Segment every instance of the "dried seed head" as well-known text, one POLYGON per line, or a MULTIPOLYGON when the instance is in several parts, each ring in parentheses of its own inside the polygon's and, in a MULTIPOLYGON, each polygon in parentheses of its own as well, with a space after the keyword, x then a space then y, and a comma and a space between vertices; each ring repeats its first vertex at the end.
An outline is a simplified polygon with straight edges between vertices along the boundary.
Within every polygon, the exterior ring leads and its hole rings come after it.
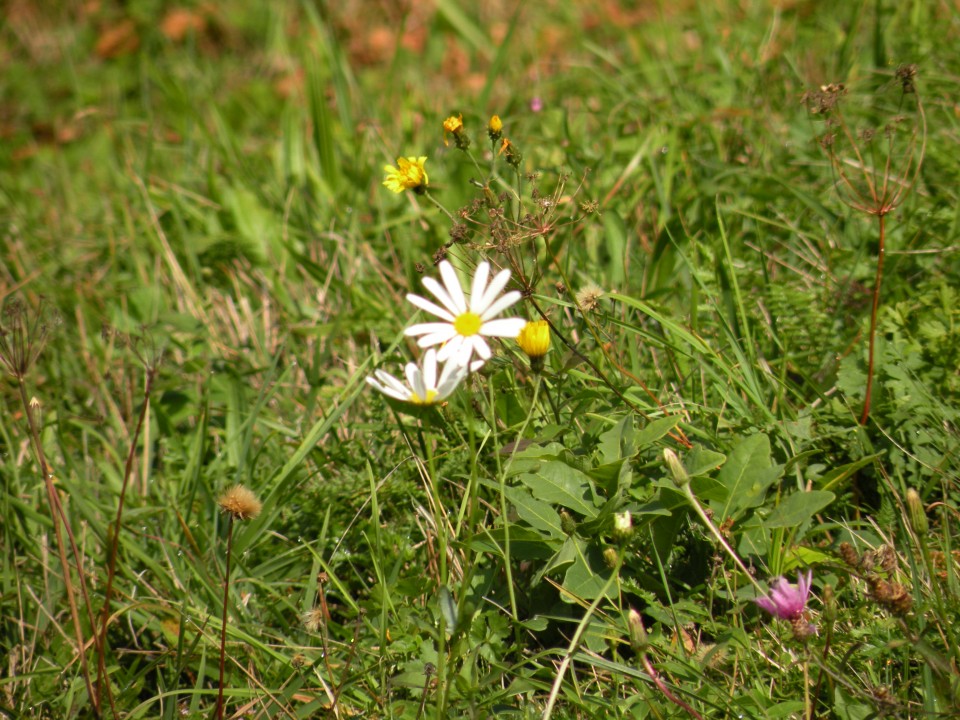
POLYGON ((846 542, 842 542, 839 547, 839 553, 844 562, 851 568, 855 568, 859 567, 860 561, 860 557, 852 545, 846 542))
POLYGON ((916 87, 915 82, 918 72, 918 65, 912 64, 901 64, 897 69, 895 74, 897 79, 901 84, 903 92, 909 94, 916 93, 916 87))
POLYGON ((230 514, 237 520, 255 519, 262 510, 262 504, 252 491, 241 485, 236 485, 228 490, 220 497, 218 504, 223 511, 230 514))
POLYGON ((325 625, 325 615, 322 607, 315 607, 305 613, 303 617, 303 622, 306 629, 311 632, 317 632, 325 625))
POLYGON ((898 559, 895 549, 890 545, 885 544, 876 549, 874 553, 877 565, 887 574, 891 574, 895 572, 898 566, 898 559))
POLYGON ((576 302, 584 312, 591 312, 597 308, 601 299, 605 293, 601 288, 594 284, 589 284, 576 293, 576 302))

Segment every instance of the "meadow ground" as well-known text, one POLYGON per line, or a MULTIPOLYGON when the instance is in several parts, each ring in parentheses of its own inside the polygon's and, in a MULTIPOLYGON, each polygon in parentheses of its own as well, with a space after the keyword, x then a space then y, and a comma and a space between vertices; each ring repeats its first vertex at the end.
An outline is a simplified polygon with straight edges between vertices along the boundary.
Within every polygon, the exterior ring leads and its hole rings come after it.
POLYGON ((0 362, 0 715, 13 718, 845 718, 948 718, 960 715, 958 475, 960 216, 960 6, 951 0, 639 2, 308 1, 195 3, 11 0, 0 31, 0 362), (481 292, 502 268, 510 281, 481 292))

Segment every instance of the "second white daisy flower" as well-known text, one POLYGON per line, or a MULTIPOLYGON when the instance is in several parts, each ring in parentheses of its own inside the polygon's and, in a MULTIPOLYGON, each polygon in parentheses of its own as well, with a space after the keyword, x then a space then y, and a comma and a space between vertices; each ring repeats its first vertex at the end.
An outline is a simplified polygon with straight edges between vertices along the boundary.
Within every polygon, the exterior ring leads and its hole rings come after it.
POLYGON ((404 367, 407 385, 383 370, 376 370, 373 376, 369 376, 365 379, 369 384, 387 396, 403 402, 419 405, 432 405, 440 402, 452 394, 467 373, 467 367, 451 362, 446 363, 438 376, 437 351, 431 348, 425 354, 422 360, 422 368, 413 362, 409 363, 404 367))
POLYGON ((452 359, 459 365, 467 366, 475 353, 484 361, 492 356, 486 337, 516 338, 527 322, 522 318, 492 319, 522 298, 520 292, 512 291, 500 295, 510 278, 510 271, 504 268, 487 284, 491 266, 485 261, 479 264, 473 279, 468 303, 455 270, 447 260, 439 264, 443 285, 431 278, 423 278, 423 284, 439 301, 439 305, 419 295, 408 294, 407 299, 421 309, 438 316, 443 322, 419 323, 405 330, 407 336, 421 336, 418 342, 420 348, 443 344, 436 356, 441 361, 452 359))

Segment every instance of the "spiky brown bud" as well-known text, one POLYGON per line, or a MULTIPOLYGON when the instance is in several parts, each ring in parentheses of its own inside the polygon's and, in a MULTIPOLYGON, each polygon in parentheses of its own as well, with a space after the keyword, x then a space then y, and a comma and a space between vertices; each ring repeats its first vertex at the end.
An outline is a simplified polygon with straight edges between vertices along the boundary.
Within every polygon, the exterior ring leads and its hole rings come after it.
POLYGON ((806 642, 808 638, 817 634, 817 627, 808 621, 804 615, 793 619, 790 623, 794 639, 802 643, 806 642))
POLYGON ((877 564, 887 575, 892 574, 897 570, 898 564, 898 558, 895 550, 891 545, 885 544, 874 550, 874 556, 877 564))
POLYGON ((860 557, 859 555, 850 543, 844 542, 839 545, 839 553, 841 558, 845 564, 852 568, 857 568, 860 563, 860 557))
POLYGON ((233 516, 237 520, 245 520, 257 518, 262 509, 262 504, 251 490, 241 485, 236 485, 225 492, 218 501, 221 510, 233 516))

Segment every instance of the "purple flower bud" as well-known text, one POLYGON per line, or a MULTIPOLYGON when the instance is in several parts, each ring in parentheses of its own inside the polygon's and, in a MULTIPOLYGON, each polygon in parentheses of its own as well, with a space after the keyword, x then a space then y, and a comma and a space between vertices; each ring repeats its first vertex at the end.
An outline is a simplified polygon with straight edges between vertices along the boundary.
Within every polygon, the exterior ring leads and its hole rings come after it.
POLYGON ((532 112, 537 113, 541 112, 543 108, 543 100, 538 96, 534 96, 536 97, 531 98, 529 105, 532 112))
POLYGON ((758 598, 755 601, 760 607, 776 617, 785 620, 796 620, 802 617, 810 592, 812 577, 812 571, 808 571, 806 575, 799 573, 797 585, 792 585, 783 577, 778 577, 772 582, 770 593, 766 596, 758 598))

